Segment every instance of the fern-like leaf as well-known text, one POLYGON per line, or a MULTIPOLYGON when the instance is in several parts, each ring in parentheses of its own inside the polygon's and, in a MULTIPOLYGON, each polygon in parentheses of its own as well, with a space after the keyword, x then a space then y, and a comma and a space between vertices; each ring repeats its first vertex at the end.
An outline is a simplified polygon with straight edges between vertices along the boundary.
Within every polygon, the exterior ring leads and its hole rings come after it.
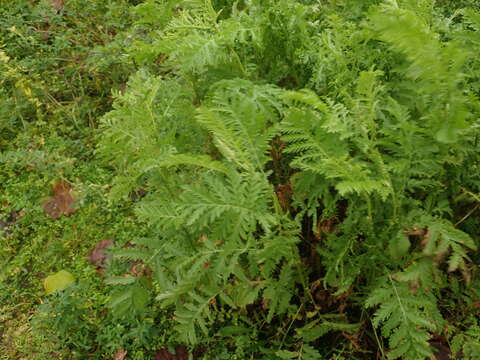
POLYGON ((366 302, 366 307, 374 307, 379 306, 374 316, 373 325, 376 327, 382 326, 382 334, 389 339, 390 351, 389 358, 394 359, 402 358, 408 360, 415 360, 427 358, 433 355, 432 349, 428 342, 431 333, 437 329, 437 325, 432 321, 432 309, 436 309, 436 301, 432 294, 420 292, 414 293, 409 288, 408 284, 396 281, 390 277, 380 286, 375 289, 368 298, 366 302))
POLYGON ((226 159, 235 163, 243 170, 250 171, 263 169, 265 164, 268 160, 267 151, 270 145, 270 141, 276 134, 272 125, 277 122, 281 106, 278 100, 279 90, 272 86, 256 85, 246 80, 233 80, 229 81, 222 81, 216 84, 208 105, 200 108, 197 117, 198 122, 213 134, 215 143, 226 159))

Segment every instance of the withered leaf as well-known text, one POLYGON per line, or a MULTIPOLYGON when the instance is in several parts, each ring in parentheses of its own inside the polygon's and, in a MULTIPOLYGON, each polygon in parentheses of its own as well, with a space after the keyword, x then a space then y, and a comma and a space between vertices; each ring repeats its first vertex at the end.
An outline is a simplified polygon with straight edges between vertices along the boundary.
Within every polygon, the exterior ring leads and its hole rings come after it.
POLYGON ((132 263, 132 265, 129 272, 132 276, 137 277, 145 277, 150 278, 152 274, 152 270, 145 264, 141 262, 135 261, 137 262, 132 263))
POLYGON ((167 348, 163 348, 163 349, 157 351, 155 355, 155 360, 188 360, 188 352, 186 348, 181 346, 179 346, 175 348, 175 354, 171 354, 167 348))
POLYGON ((109 257, 105 251, 109 246, 113 245, 113 239, 106 239, 97 243, 94 249, 88 254, 87 259, 88 260, 94 265, 98 267, 101 267, 109 257))
POLYGON ((281 204, 282 209, 286 209, 289 207, 293 193, 291 183, 287 183, 285 184, 281 184, 277 186, 277 190, 276 191, 280 206, 281 204))
POLYGON ((62 215, 67 216, 73 214, 76 210, 73 206, 76 202, 72 195, 72 189, 71 185, 67 182, 63 180, 59 180, 52 188, 53 192, 53 196, 47 198, 47 201, 42 204, 45 213, 50 216, 54 219, 59 219, 62 215))
POLYGON ((126 358, 127 352, 127 351, 123 349, 119 349, 115 354, 113 360, 124 360, 126 358))

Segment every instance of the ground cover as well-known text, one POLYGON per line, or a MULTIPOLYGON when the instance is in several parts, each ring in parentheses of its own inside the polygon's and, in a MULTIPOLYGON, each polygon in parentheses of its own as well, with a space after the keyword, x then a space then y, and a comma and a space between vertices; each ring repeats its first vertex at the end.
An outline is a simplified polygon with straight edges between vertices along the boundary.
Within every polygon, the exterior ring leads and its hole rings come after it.
POLYGON ((479 288, 480 186, 479 164, 480 14, 477 1, 388 0, 382 1, 311 1, 149 0, 145 1, 28 0, 0 4, 0 262, 0 359, 248 359, 367 359, 480 358, 479 288))

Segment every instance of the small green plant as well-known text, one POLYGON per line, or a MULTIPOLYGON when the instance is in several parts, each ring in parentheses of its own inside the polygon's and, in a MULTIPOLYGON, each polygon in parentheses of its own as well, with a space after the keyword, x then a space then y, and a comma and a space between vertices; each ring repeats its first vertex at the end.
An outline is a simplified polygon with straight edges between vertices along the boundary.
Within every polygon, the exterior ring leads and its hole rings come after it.
POLYGON ((91 310, 86 303, 86 299, 82 297, 78 296, 78 286, 74 285, 63 291, 58 292, 54 295, 51 295, 47 301, 38 308, 39 314, 35 319, 38 327, 38 331, 47 335, 53 336, 55 341, 59 341, 62 346, 78 349, 78 353, 84 352, 92 347, 92 340, 94 332, 94 327, 89 323, 87 319, 91 310))

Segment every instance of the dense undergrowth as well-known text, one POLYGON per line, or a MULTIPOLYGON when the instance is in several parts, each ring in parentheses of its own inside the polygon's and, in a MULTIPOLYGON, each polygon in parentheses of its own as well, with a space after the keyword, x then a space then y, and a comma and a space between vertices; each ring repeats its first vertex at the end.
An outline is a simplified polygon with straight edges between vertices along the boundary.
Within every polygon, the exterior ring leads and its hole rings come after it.
POLYGON ((96 2, 76 0, 32 2, 24 1, 0 8, 2 26, 0 55, 2 104, 0 112, 1 259, 5 264, 0 273, 2 359, 78 358, 83 359, 375 359, 480 358, 480 281, 479 277, 480 197, 480 92, 480 10, 476 1, 390 0, 379 1, 249 0, 164 0, 96 2), (65 290, 46 295, 41 280, 60 270, 68 270, 77 281, 65 290), (59 188, 71 190, 75 205, 57 216, 46 203, 46 196, 59 197, 59 188), (92 255, 92 249, 108 239, 114 257, 92 255))

